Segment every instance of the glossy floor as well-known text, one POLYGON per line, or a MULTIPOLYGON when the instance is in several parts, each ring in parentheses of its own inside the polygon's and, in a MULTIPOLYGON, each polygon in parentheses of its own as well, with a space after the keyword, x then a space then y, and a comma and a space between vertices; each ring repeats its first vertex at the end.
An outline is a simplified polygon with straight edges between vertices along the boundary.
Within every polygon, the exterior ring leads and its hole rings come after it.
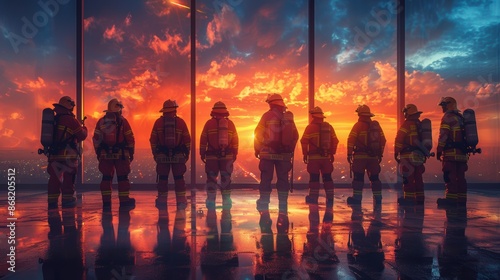
MULTIPOLYGON (((327 211, 322 196, 318 207, 310 207, 304 203, 305 190, 297 190, 289 196, 288 220, 278 217, 277 194, 274 190, 271 197, 269 221, 265 214, 262 218, 255 208, 258 190, 240 189, 232 192, 233 208, 222 209, 219 193, 216 210, 208 211, 205 205, 205 193, 196 192, 194 208, 190 203, 186 210, 176 210, 175 199, 170 191, 168 210, 159 211, 154 207, 155 191, 135 191, 132 196, 137 200, 137 207, 129 212, 120 212, 114 200, 112 212, 103 212, 99 191, 84 192, 81 205, 73 209, 47 210, 46 193, 33 191, 17 193, 14 231, 2 225, 0 277, 7 279, 327 279, 438 279, 444 278, 483 279, 500 279, 500 206, 498 193, 491 191, 469 191, 467 209, 437 209, 435 201, 444 191, 427 190, 425 207, 397 207, 396 202, 398 193, 384 189, 382 208, 373 207, 370 190, 365 190, 362 207, 348 207, 345 201, 352 191, 346 189, 336 189, 333 211, 327 211), (15 238, 15 272, 9 272, 10 246, 8 242, 15 238)), ((0 211, 2 217, 10 217, 5 200, 0 211)))

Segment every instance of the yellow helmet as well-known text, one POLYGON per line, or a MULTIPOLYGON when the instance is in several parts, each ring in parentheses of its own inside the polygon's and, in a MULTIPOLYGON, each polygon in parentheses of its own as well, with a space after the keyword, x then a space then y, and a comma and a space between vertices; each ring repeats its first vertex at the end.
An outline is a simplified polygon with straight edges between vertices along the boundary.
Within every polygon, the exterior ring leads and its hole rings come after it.
POLYGON ((266 100, 266 102, 270 104, 271 105, 276 105, 284 107, 286 107, 286 106, 281 95, 279 94, 269 94, 266 100))
POLYGON ((408 116, 416 114, 421 114, 422 112, 417 109, 416 105, 412 104, 407 104, 403 110, 402 111, 406 117, 407 116, 408 116))
POLYGON ((212 114, 225 114, 229 115, 229 113, 226 106, 223 102, 219 101, 215 103, 212 109, 211 115, 212 114))
POLYGON ((53 106, 59 105, 66 108, 72 111, 75 106, 76 105, 72 98, 68 96, 64 96, 62 97, 61 97, 58 103, 54 103, 53 106))
POLYGON ((163 108, 158 112, 174 112, 178 106, 175 100, 171 100, 169 99, 163 103, 163 108))
POLYGON ((442 97, 438 106, 445 107, 449 110, 457 110, 457 101, 452 97, 442 97))
POLYGON ((120 101, 115 98, 112 98, 108 103, 108 109, 106 110, 103 111, 105 112, 120 112, 124 107, 120 101))
POLYGON ((317 106, 313 108, 310 112, 310 114, 313 116, 311 117, 320 118, 325 118, 324 114, 321 108, 317 106))
POLYGON ((371 113, 370 108, 366 105, 359 105, 356 110, 355 112, 357 112, 359 116, 368 116, 372 117, 375 116, 375 115, 371 113))

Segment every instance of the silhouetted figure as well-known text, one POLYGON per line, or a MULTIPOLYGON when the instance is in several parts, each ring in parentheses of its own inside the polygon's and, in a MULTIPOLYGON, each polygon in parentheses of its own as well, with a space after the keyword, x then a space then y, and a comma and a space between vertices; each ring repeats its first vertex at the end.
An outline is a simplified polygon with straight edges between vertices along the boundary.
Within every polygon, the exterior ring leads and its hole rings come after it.
POLYGON ((379 178, 379 174, 381 170, 380 164, 386 142, 384 134, 378 122, 370 119, 375 115, 371 113, 370 108, 366 105, 360 105, 356 110, 359 117, 349 134, 347 146, 348 150, 347 155, 347 160, 351 166, 353 177, 352 186, 353 192, 353 196, 347 198, 348 205, 360 205, 362 200, 362 195, 363 191, 365 170, 369 178, 372 190, 374 204, 381 204, 382 196, 381 188, 382 184, 379 178))
POLYGON ((478 274, 477 259, 468 254, 468 239, 465 233, 467 225, 467 209, 462 207, 458 208, 453 207, 446 210, 445 232, 442 245, 438 249, 439 272, 442 279, 476 279, 478 274))
POLYGON ((318 200, 320 185, 320 175, 322 176, 326 197, 326 203, 327 207, 333 207, 334 187, 332 176, 334 157, 339 141, 332 126, 327 122, 324 121, 324 113, 320 107, 315 107, 310 112, 312 118, 311 122, 306 128, 300 141, 302 149, 304 163, 307 164, 307 171, 310 175, 309 186, 309 194, 305 199, 307 204, 317 204, 318 200))
POLYGON ((186 164, 189 158, 191 143, 190 135, 185 121, 177 115, 177 110, 178 106, 175 100, 168 99, 163 104, 163 108, 159 111, 164 114, 156 120, 152 129, 149 141, 156 165, 156 171, 158 175, 158 182, 157 186, 158 194, 155 204, 158 209, 166 209, 168 193, 168 177, 171 169, 173 175, 177 208, 181 210, 187 208, 186 189, 184 175, 187 169, 186 164))
POLYGON ((419 118, 422 113, 414 104, 407 104, 403 110, 405 121, 399 129, 396 136, 394 148, 394 155, 395 159, 398 163, 399 171, 403 178, 403 197, 398 198, 398 205, 412 205, 416 204, 423 205, 425 197, 424 194, 424 185, 422 176, 425 171, 425 165, 427 149, 423 146, 422 139, 422 135, 421 122, 419 118))
POLYGON ((81 228, 77 227, 75 219, 75 208, 67 208, 62 210, 62 221, 59 211, 55 209, 48 211, 49 235, 48 233, 49 243, 49 247, 45 259, 41 259, 43 275, 44 279, 54 280, 77 279, 86 279, 86 272, 83 259, 84 255, 82 247, 82 237, 81 228))
POLYGON ((363 214, 360 205, 353 205, 350 227, 347 258, 348 260, 350 270, 360 279, 381 279, 382 272, 384 269, 384 261, 385 257, 382 247, 380 229, 381 231, 381 207, 375 207, 373 214, 373 217, 366 232, 366 234, 362 224, 363 220, 363 214))
POLYGON ((277 178, 276 186, 278 194, 279 206, 279 211, 280 215, 288 215, 287 201, 290 188, 290 184, 288 176, 293 167, 293 154, 299 135, 293 119, 293 114, 286 110, 286 106, 280 94, 274 94, 268 96, 266 101, 269 105, 270 109, 261 118, 254 132, 254 148, 255 156, 260 159, 259 168, 261 175, 261 180, 259 186, 259 190, 260 196, 256 203, 258 211, 266 211, 269 209, 270 197, 272 190, 271 184, 275 169, 277 178))
POLYGON ((442 168, 445 185, 445 198, 438 198, 437 203, 439 207, 444 207, 460 205, 465 207, 467 199, 467 182, 465 178, 465 173, 468 169, 467 161, 469 157, 466 151, 466 144, 464 140, 464 132, 462 128, 464 125, 464 120, 462 115, 458 109, 456 100, 451 97, 443 97, 438 105, 441 106, 444 114, 441 120, 437 151, 437 159, 442 162, 442 168))
POLYGON ((232 202, 230 197, 231 191, 231 175, 233 171, 233 164, 236 159, 238 152, 238 147, 239 143, 238 136, 234 123, 228 118, 229 114, 225 104, 220 101, 215 103, 210 114, 211 118, 205 124, 202 131, 200 139, 200 153, 201 159, 205 164, 205 171, 207 175, 206 187, 207 189, 207 195, 206 204, 207 208, 214 208, 217 188, 217 178, 220 172, 221 183, 220 188, 222 196, 223 208, 231 208, 232 202))
POLYGON ((105 116, 99 119, 96 126, 92 140, 99 164, 99 170, 102 174, 102 179, 100 184, 103 206, 104 209, 111 209, 112 181, 116 171, 118 186, 118 195, 120 206, 124 210, 130 210, 135 208, 135 199, 130 197, 130 184, 128 176, 131 171, 130 165, 134 158, 135 148, 135 139, 130 125, 127 119, 123 117, 122 110, 124 107, 119 100, 114 98, 109 101, 107 110, 104 110, 105 116))
POLYGON ((47 171, 50 176, 48 183, 48 209, 54 209, 58 207, 58 198, 62 192, 62 201, 61 203, 63 208, 76 206, 75 187, 75 181, 80 154, 78 144, 86 139, 88 134, 87 127, 81 122, 76 117, 73 113, 74 108, 76 104, 70 96, 62 96, 58 103, 54 103, 55 123, 52 139, 53 143, 48 151, 48 162, 47 171))

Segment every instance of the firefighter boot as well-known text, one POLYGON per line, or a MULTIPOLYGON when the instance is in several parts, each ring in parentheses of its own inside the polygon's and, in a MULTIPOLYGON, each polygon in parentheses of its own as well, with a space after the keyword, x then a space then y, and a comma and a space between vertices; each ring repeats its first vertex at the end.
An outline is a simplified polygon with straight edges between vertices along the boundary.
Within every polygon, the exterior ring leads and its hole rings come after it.
POLYGON ((326 207, 329 208, 333 208, 334 200, 334 190, 333 181, 326 181, 325 180, 324 185, 326 196, 326 207))
POLYGON ((271 230, 272 221, 270 217, 270 214, 268 210, 262 210, 264 211, 260 211, 260 217, 259 224, 262 233, 269 233, 273 232, 271 230))
POLYGON ((443 208, 452 207, 457 205, 457 201, 456 199, 448 198, 438 198, 437 201, 438 208, 443 208))
POLYGON ((399 197, 397 201, 398 205, 401 206, 411 206, 415 205, 415 200, 413 198, 409 197, 399 197))
MULTIPOLYGON (((362 190, 364 183, 363 181, 357 180, 353 180, 352 184, 353 192, 353 196, 347 198, 347 204, 350 205, 361 205, 362 197, 362 190)), ((360 176, 355 173, 355 177, 358 176, 360 176)))
POLYGON ((207 192, 206 205, 207 209, 215 209, 216 205, 216 190, 214 189, 208 189, 207 192))
POLYGON ((73 195, 64 195, 63 193, 62 201, 61 206, 62 204, 62 208, 72 208, 76 207, 76 197, 73 195))
POLYGON ((256 209, 260 212, 264 211, 268 211, 269 209, 270 197, 270 193, 264 192, 260 192, 260 197, 256 202, 256 209))
POLYGON ((135 199, 133 198, 128 197, 128 199, 121 199, 120 202, 120 206, 119 210, 122 211, 129 211, 135 209, 135 199))
POLYGON ((280 214, 282 213, 286 215, 288 215, 288 205, 287 201, 288 197, 288 191, 278 191, 279 208, 279 212, 280 214))
POLYGON ((347 204, 350 205, 360 205, 362 200, 362 196, 360 195, 354 195, 352 196, 347 198, 347 204))
POLYGON ((306 196, 305 199, 306 204, 318 204, 319 191, 320 183, 318 182, 309 182, 309 195, 306 196))

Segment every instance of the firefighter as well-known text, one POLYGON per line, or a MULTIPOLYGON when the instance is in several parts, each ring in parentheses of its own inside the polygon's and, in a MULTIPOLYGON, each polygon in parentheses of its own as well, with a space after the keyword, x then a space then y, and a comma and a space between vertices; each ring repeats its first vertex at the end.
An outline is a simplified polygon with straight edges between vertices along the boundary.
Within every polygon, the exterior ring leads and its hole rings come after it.
POLYGON ((320 173, 321 173, 326 196, 326 204, 328 208, 333 207, 334 186, 332 177, 334 157, 339 141, 332 126, 328 123, 324 121, 325 115, 320 107, 315 107, 310 112, 312 119, 311 123, 307 126, 300 141, 302 147, 303 159, 304 163, 307 164, 307 171, 310 175, 309 186, 309 195, 306 196, 305 201, 309 204, 317 204, 320 185, 320 173))
POLYGON ((78 163, 80 156, 80 152, 78 146, 79 143, 86 139, 88 132, 87 128, 76 117, 73 113, 75 103, 70 96, 62 96, 58 103, 53 103, 55 114, 56 126, 54 130, 54 138, 55 142, 48 157, 48 164, 47 171, 50 176, 48 183, 48 209, 57 209, 59 196, 62 192, 62 200, 61 204, 63 208, 70 208, 76 206, 75 188, 75 182, 78 163))
POLYGON ((157 186, 158 194, 155 204, 158 209, 165 209, 167 204, 168 188, 168 177, 171 169, 174 181, 177 209, 180 210, 187 208, 186 189, 184 175, 187 169, 186 163, 189 158, 191 139, 187 126, 184 120, 176 115, 178 106, 175 100, 168 99, 163 104, 161 111, 163 115, 155 121, 149 140, 154 158, 157 164, 156 169, 158 176, 158 182, 157 186))
POLYGON ((107 114, 98 121, 94 132, 93 141, 94 148, 99 162, 99 170, 102 174, 102 180, 100 184, 103 205, 103 209, 111 209, 112 181, 116 171, 118 185, 118 194, 121 210, 131 210, 135 208, 135 199, 130 197, 129 198, 130 184, 128 177, 131 171, 130 165, 134 158, 135 138, 129 123, 122 115, 122 110, 124 107, 120 101, 113 97, 108 103, 108 109, 103 111, 107 114))
POLYGON ((230 197, 231 189, 230 185, 231 181, 231 175, 233 171, 233 164, 236 159, 238 152, 238 135, 234 123, 228 119, 229 113, 224 102, 217 101, 214 105, 210 115, 212 118, 206 122, 202 131, 200 139, 200 153, 201 159, 205 164, 205 171, 207 175, 207 179, 206 183, 207 193, 206 205, 209 209, 215 207, 215 203, 217 186, 217 177, 220 172, 221 184, 220 189, 224 208, 231 208, 232 204, 230 197))
POLYGON ((379 174, 381 170, 380 164, 386 141, 384 134, 380 126, 376 127, 377 122, 370 119, 374 116, 367 105, 359 105, 356 111, 359 117, 358 121, 353 127, 348 137, 348 152, 347 160, 351 166, 354 177, 352 182, 353 196, 347 198, 347 203, 351 205, 361 204, 365 169, 369 178, 371 186, 375 205, 380 205, 382 199, 381 186, 381 182, 379 178, 379 174))
POLYGON ((422 112, 417 109, 416 105, 412 104, 407 104, 403 110, 405 121, 399 129, 395 139, 394 152, 394 156, 399 165, 400 173, 403 177, 403 197, 398 198, 398 205, 411 205, 416 204, 423 205, 424 201, 424 185, 422 177, 425 170, 424 163, 426 158, 422 149, 420 130, 421 124, 419 118, 422 112))
POLYGON ((271 183, 275 168, 277 179, 276 186, 278 194, 279 206, 278 226, 283 221, 288 220, 287 206, 288 193, 290 189, 290 184, 288 178, 288 173, 292 168, 293 153, 298 139, 298 132, 292 117, 289 116, 292 112, 286 112, 286 106, 280 94, 273 94, 268 96, 266 101, 269 105, 270 109, 261 118, 254 132, 254 146, 255 156, 260 159, 259 168, 261 172, 261 181, 259 185, 259 189, 260 197, 257 201, 257 211, 269 211, 270 195, 272 190, 271 183))
POLYGON ((455 99, 451 97, 443 97, 438 105, 442 107, 444 115, 441 120, 437 151, 437 159, 442 162, 442 168, 445 185, 445 198, 438 198, 437 203, 439 207, 454 206, 465 206, 467 198, 467 183, 465 177, 465 173, 468 169, 467 160, 468 162, 468 156, 465 150, 464 134, 462 129, 463 125, 463 118, 460 112, 457 108, 457 103, 455 99))

